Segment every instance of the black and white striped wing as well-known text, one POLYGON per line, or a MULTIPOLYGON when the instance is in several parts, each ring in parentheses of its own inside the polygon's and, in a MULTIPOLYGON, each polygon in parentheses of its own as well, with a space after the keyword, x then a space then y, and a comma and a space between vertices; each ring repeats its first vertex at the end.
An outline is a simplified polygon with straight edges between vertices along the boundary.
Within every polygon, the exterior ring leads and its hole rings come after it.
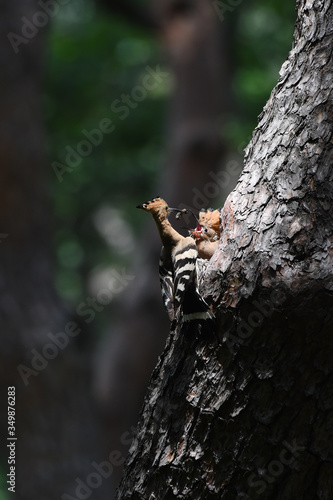
POLYGON ((161 290, 163 302, 166 310, 171 321, 175 318, 174 299, 174 283, 171 259, 167 257, 164 247, 162 247, 160 256, 159 267, 159 273, 161 290))
POLYGON ((184 300, 186 294, 191 288, 196 289, 196 260, 198 255, 195 243, 191 238, 186 238, 178 248, 176 247, 173 257, 174 283, 174 310, 177 311, 181 306, 184 300))
POLYGON ((174 277, 174 308, 175 314, 181 308, 184 323, 188 323, 192 321, 197 321, 202 322, 206 320, 212 320, 214 316, 208 305, 199 294, 197 284, 197 260, 198 254, 195 242, 190 238, 186 238, 182 243, 181 247, 176 249, 173 257, 174 277))

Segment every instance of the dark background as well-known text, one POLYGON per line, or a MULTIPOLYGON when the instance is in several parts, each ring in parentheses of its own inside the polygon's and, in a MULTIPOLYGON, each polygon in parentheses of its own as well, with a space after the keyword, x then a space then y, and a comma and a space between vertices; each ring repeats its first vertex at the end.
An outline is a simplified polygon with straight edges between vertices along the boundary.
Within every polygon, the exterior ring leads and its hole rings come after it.
MULTIPOLYGON (((55 222, 54 243, 57 261, 56 287, 60 295, 75 305, 85 297, 89 286, 102 270, 110 266, 130 266, 138 243, 138 238, 148 221, 134 206, 156 195, 156 191, 165 162, 168 103, 173 90, 173 80, 163 48, 156 33, 102 7, 99 3, 88 0, 72 0, 68 5, 64 5, 52 23, 45 48, 43 108, 48 138, 49 174, 52 190, 55 222), (65 172, 61 183, 52 168, 52 161, 65 162, 66 146, 76 149, 79 142, 85 138, 81 131, 95 129, 103 118, 111 119, 115 127, 114 131, 105 135, 101 143, 70 172, 65 172), (129 95, 136 85, 141 85, 147 66, 154 69, 157 65, 170 74, 140 102, 134 102, 135 108, 129 108, 128 116, 123 120, 121 112, 113 113, 110 106, 124 94, 129 95), (103 209, 108 225, 113 217, 114 229, 103 226, 103 209), (106 237, 108 228, 116 238, 106 237)), ((224 13, 225 21, 230 26, 228 30, 231 73, 224 77, 232 80, 233 108, 221 118, 220 133, 230 148, 237 152, 246 146, 257 122, 257 118, 277 81, 279 70, 290 49, 295 16, 294 7, 290 2, 258 1, 244 2, 224 13)), ((97 320, 95 328, 100 331, 110 323, 109 311, 103 311, 97 320)), ((150 7, 141 2, 143 11, 150 7)), ((224 200, 217 200, 218 207, 224 200)))
MULTIPOLYGON (((76 472, 67 467, 68 477, 58 491, 71 492, 70 483, 88 471, 99 443, 97 456, 105 459, 110 451, 124 447, 124 457, 130 440, 120 438, 135 423, 150 374, 163 345, 168 326, 158 289, 158 254, 160 243, 152 221, 135 206, 157 195, 165 197, 170 203, 195 209, 212 204, 219 208, 234 185, 241 170, 241 157, 262 109, 278 79, 278 72, 291 47, 295 11, 292 3, 275 0, 214 2, 212 29, 203 16, 195 64, 186 43, 191 29, 200 31, 190 4, 180 2, 173 12, 162 10, 165 2, 128 4, 87 0, 71 0, 28 42, 19 46, 19 54, 15 54, 8 38, 9 26, 14 31, 22 24, 19 11, 10 12, 4 1, 1 5, 3 21, 1 42, 8 71, 2 79, 2 103, 12 102, 11 108, 2 105, 3 164, 1 233, 5 235, 1 243, 3 270, 1 303, 3 342, 3 377, 2 402, 6 399, 6 386, 17 385, 18 437, 21 442, 17 458, 30 475, 31 489, 41 481, 49 499, 48 487, 62 478, 61 466, 54 475, 51 466, 35 475, 28 471, 27 457, 31 456, 31 470, 37 470, 54 452, 47 439, 68 440, 67 432, 62 433, 62 411, 77 430, 80 446, 76 448, 76 472), (31 366, 31 348, 41 351, 49 339, 48 332, 62 331, 69 321, 75 321, 82 331, 45 371, 29 377, 29 393, 17 372, 18 365, 31 366), (36 74, 38 103, 38 120, 10 119, 24 111, 31 98, 27 77, 36 74), (223 189, 208 194, 212 171, 229 173, 223 189), (8 197, 18 184, 20 193, 32 192, 13 212, 8 197), (7 151, 16 144, 22 161, 31 162, 27 173, 18 161, 8 161, 7 151), (46 245, 51 270, 39 268, 36 282, 35 266, 41 259, 39 252, 46 245), (16 316, 10 300, 24 303, 26 310, 18 324, 7 318, 16 316), (50 420, 45 407, 49 407, 55 420, 51 426, 26 425, 28 410, 31 420, 50 420), (40 290, 43 283, 57 306, 43 303, 43 292, 31 303, 36 289, 40 290), (93 408, 89 425, 81 427, 81 406, 93 408), (20 147, 21 135, 33 133, 38 124, 37 141, 20 147), (149 89, 142 86, 158 66, 161 72, 149 89), (38 170, 31 160, 40 147, 43 157, 38 170), (76 378, 83 380, 79 390, 67 382, 76 378), (67 410, 74 390, 76 411, 67 410), (115 279, 112 295, 102 295, 115 279), (82 438, 88 431, 89 446, 85 447, 82 438), (108 127, 106 133, 95 132, 100 127, 108 127), (36 204, 44 195, 49 201, 36 204), (21 53, 27 55, 20 66, 21 53), (55 438, 52 425, 60 434, 55 438)), ((24 474, 17 470, 18 498, 33 498, 24 474)), ((0 500, 9 498, 6 486, 7 463, 4 452, 0 500)), ((70 455, 60 445, 55 454, 57 464, 70 455)), ((5 404, 2 415, 3 436, 7 432, 5 404)), ((120 477, 120 467, 112 477, 111 491, 120 477)), ((31 1, 31 11, 21 13, 31 19, 36 8, 31 1)))

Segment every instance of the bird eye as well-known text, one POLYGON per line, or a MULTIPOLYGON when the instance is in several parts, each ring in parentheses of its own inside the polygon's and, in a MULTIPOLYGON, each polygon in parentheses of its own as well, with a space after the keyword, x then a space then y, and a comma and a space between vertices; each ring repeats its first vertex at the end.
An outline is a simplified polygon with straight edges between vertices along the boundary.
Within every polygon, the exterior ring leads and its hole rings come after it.
POLYGON ((203 230, 204 233, 207 233, 208 231, 207 227, 206 229, 205 227, 203 230))
POLYGON ((142 204, 143 208, 147 208, 147 204, 143 204, 143 206, 142 204))
POLYGON ((168 210, 168 206, 165 206, 165 210, 168 210))

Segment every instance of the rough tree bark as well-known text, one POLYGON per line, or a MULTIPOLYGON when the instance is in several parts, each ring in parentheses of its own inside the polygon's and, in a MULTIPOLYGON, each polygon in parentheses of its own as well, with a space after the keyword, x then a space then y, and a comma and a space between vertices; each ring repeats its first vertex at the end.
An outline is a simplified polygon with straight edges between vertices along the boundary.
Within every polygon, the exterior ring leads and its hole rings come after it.
POLYGON ((244 171, 239 182, 222 209, 222 236, 218 250, 210 261, 201 289, 217 310, 220 345, 212 338, 183 337, 179 324, 170 334, 166 348, 154 372, 118 495, 118 499, 226 499, 259 498, 279 500, 294 498, 305 500, 330 499, 333 493, 333 400, 332 396, 333 266, 333 205, 332 140, 333 106, 332 86, 333 74, 332 47, 333 16, 331 0, 299 0, 293 47, 281 70, 279 81, 264 109, 246 154, 244 171))

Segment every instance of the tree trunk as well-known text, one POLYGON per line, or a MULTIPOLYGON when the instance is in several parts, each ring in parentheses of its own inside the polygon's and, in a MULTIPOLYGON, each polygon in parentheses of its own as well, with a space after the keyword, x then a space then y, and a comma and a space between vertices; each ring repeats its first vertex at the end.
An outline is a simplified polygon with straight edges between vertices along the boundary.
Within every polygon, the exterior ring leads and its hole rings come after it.
MULTIPOLYGON (((76 478, 86 479, 93 470, 91 461, 100 459, 102 447, 99 440, 99 426, 94 414, 92 400, 87 389, 90 371, 87 357, 78 347, 76 335, 84 336, 83 327, 73 324, 73 318, 55 292, 53 282, 52 225, 52 208, 49 195, 47 158, 41 108, 43 55, 46 31, 38 27, 48 19, 37 0, 19 0, 12 2, 1 0, 0 4, 1 56, 1 90, 0 94, 1 124, 0 156, 1 160, 0 201, 1 262, 0 279, 1 294, 0 307, 1 341, 1 457, 6 486, 9 471, 7 442, 8 432, 8 386, 12 395, 15 391, 15 462, 10 464, 15 468, 15 498, 27 500, 39 499, 59 500, 63 494, 74 494, 78 485, 76 478)), ((104 482, 93 498, 100 498, 108 491, 104 482)))
POLYGON ((332 133, 333 111, 332 87, 333 75, 332 46, 333 14, 330 0, 299 0, 293 48, 281 70, 281 77, 264 109, 246 154, 244 171, 238 185, 228 198, 222 211, 222 235, 218 250, 210 261, 203 280, 202 292, 216 309, 219 343, 212 337, 184 336, 180 324, 170 334, 166 348, 154 372, 118 496, 121 500, 186 498, 197 499, 275 499, 329 500, 333 493, 332 333, 333 329, 333 215, 332 133))

